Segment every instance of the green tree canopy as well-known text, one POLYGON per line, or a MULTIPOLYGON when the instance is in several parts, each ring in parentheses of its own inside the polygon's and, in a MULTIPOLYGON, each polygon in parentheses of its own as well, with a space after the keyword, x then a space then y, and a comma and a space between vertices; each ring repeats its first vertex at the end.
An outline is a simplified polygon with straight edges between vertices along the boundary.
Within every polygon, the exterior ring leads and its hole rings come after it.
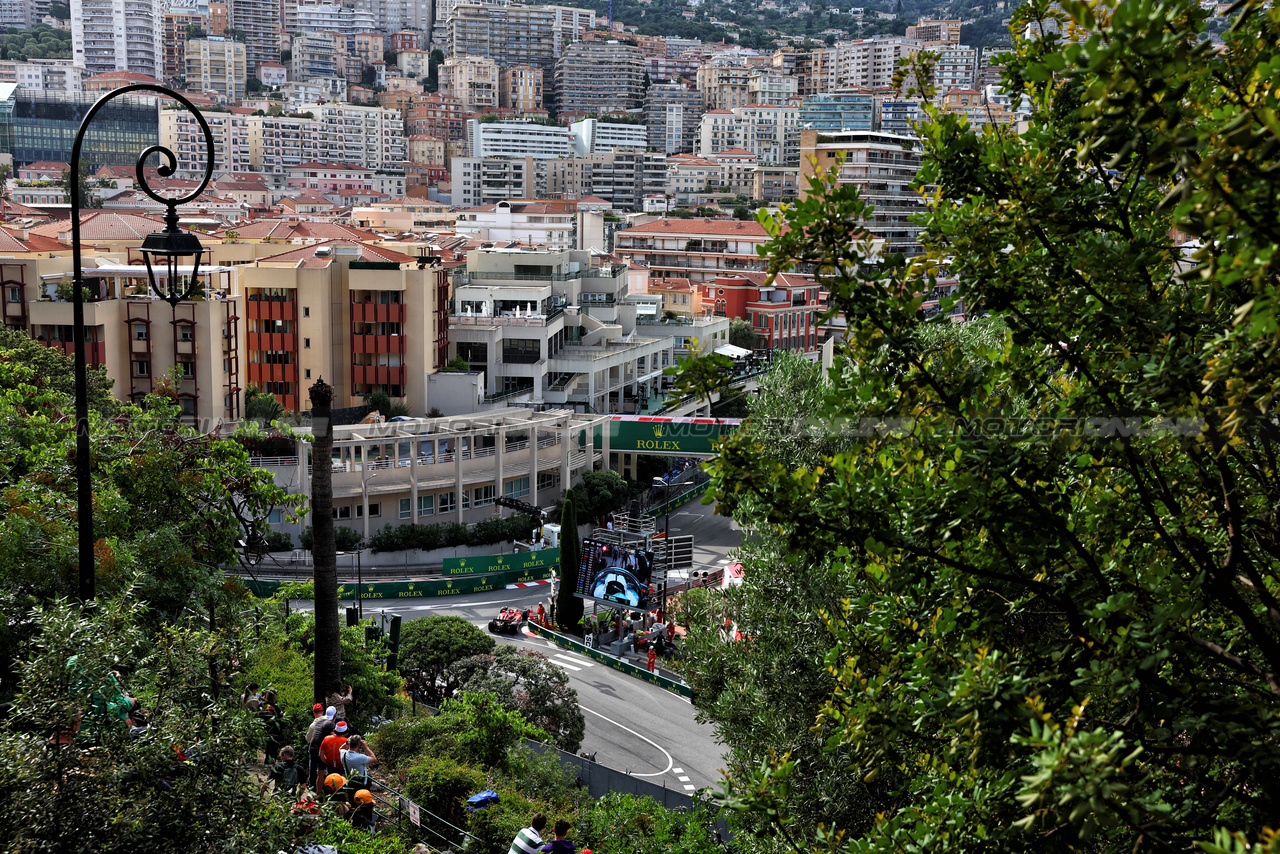
POLYGON ((495 642, 488 634, 465 619, 457 616, 432 616, 409 621, 402 630, 399 653, 402 671, 418 684, 428 697, 449 697, 459 688, 457 681, 446 678, 446 671, 453 664, 463 659, 492 652, 495 642))
MULTIPOLYGON (((1024 131, 972 127, 961 117, 932 111, 921 129, 926 158, 919 180, 937 191, 922 217, 924 257, 874 259, 850 229, 871 213, 856 191, 824 175, 771 225, 770 273, 810 264, 850 327, 819 418, 830 441, 848 448, 797 467, 771 453, 749 429, 731 438, 713 467, 721 506, 770 537, 794 572, 835 574, 845 594, 820 612, 831 640, 823 662, 834 684, 813 732, 864 784, 884 787, 859 820, 819 830, 786 795, 800 780, 832 764, 798 753, 765 761, 730 784, 729 801, 756 812, 795 845, 863 852, 1244 849, 1280 816, 1280 634, 1277 433, 1272 412, 1280 370, 1274 295, 1280 276, 1274 172, 1280 165, 1274 116, 1280 108, 1280 14, 1246 1, 1221 53, 1199 39, 1206 15, 1194 2, 1138 0, 1105 7, 1031 0, 1013 14, 1014 49, 1004 83, 1032 112, 1024 131), (945 272, 958 279, 960 292, 932 319, 921 306, 945 272), (951 307, 997 320, 983 335, 950 329, 951 307), (1177 246, 1179 233, 1195 234, 1199 243, 1177 246)), ((740 655, 769 649, 747 626, 740 655)), ((816 421, 797 412, 796 430, 816 421)))
POLYGON ((730 321, 729 334, 729 344, 749 350, 756 350, 756 338, 751 322, 741 318, 734 318, 730 321))
POLYGON ((463 659, 449 668, 445 680, 459 685, 458 692, 486 692, 496 697, 505 709, 519 713, 529 724, 547 733, 558 748, 573 753, 580 747, 585 730, 585 719, 578 705, 578 693, 569 686, 568 674, 540 652, 519 649, 509 645, 500 645, 492 653, 463 659))

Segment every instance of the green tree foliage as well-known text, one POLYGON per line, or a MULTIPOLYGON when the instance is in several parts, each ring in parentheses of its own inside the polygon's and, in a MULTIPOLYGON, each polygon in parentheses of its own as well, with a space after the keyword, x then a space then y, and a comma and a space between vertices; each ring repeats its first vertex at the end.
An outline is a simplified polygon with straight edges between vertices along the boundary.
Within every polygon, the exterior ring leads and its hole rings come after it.
POLYGON ((587 522, 623 509, 631 495, 630 487, 621 475, 611 470, 584 471, 578 483, 572 490, 579 522, 587 522))
POLYGON ((714 352, 713 348, 691 338, 688 344, 689 355, 679 363, 665 369, 664 373, 676 376, 672 385, 672 394, 681 397, 689 397, 706 402, 709 413, 714 396, 724 391, 729 385, 733 363, 731 358, 714 352))
POLYGON ((462 546, 481 546, 529 539, 534 526, 527 515, 519 514, 507 517, 496 517, 476 523, 469 528, 462 523, 440 523, 427 525, 413 524, 394 526, 388 525, 371 536, 369 543, 372 551, 376 553, 414 549, 429 550, 462 546))
POLYGON ((250 386, 245 392, 244 410, 243 419, 259 422, 264 425, 269 425, 285 417, 286 411, 275 395, 263 392, 254 386, 250 386))
MULTIPOLYGON (((363 545, 363 535, 355 529, 347 526, 335 525, 334 530, 336 549, 340 551, 354 551, 363 545)), ((304 550, 312 550, 314 543, 313 531, 311 526, 307 526, 299 535, 299 543, 304 550)))
POLYGON ((459 686, 456 680, 448 678, 447 671, 452 664, 472 656, 489 654, 496 644, 488 634, 465 619, 457 616, 431 616, 410 621, 402 628, 399 653, 401 669, 424 695, 431 699, 453 696, 459 686))
POLYGON ((1109 7, 1031 0, 1013 14, 1015 35, 1053 18, 1076 37, 1016 38, 1005 84, 1033 110, 1025 131, 976 130, 954 115, 935 115, 921 127, 927 158, 919 180, 938 189, 923 218, 925 257, 870 262, 850 228, 870 212, 854 190, 815 178, 813 194, 771 223, 770 272, 810 263, 848 323, 847 366, 833 372, 824 417, 851 449, 794 469, 774 458, 746 431, 730 439, 713 468, 721 505, 773 538, 797 573, 833 572, 847 588, 840 603, 820 612, 833 639, 824 661, 834 685, 814 733, 866 783, 884 782, 886 805, 843 827, 809 828, 786 801, 786 792, 823 762, 781 754, 730 784, 729 802, 769 817, 772 828, 800 847, 867 852, 1014 850, 1170 851, 1271 839, 1263 830, 1280 812, 1275 778, 1280 769, 1280 634, 1273 401, 1280 371, 1273 297, 1280 265, 1274 180, 1280 14, 1247 1, 1222 53, 1199 40, 1205 15, 1194 3, 1139 0, 1109 7), (945 260, 970 311, 980 307, 1005 324, 974 341, 945 331, 950 299, 936 321, 920 311, 945 260), (1175 228, 1201 237, 1194 251, 1174 246, 1175 228))
POLYGON ((446 682, 459 684, 458 692, 487 692, 496 697, 505 709, 519 713, 529 724, 547 733, 558 748, 571 753, 579 749, 585 730, 585 719, 578 705, 578 693, 570 687, 566 672, 540 652, 517 649, 509 645, 501 645, 489 654, 467 658, 451 666, 445 677, 446 682))
POLYGON ((749 350, 756 350, 756 336, 750 321, 740 318, 734 318, 730 321, 729 334, 729 344, 749 350))
MULTIPOLYGON (((74 397, 74 361, 62 352, 32 339, 25 332, 0 328, 0 359, 20 363, 32 372, 30 376, 0 373, 0 391, 17 391, 19 386, 29 383, 37 388, 45 389, 66 399, 74 397)), ((88 367, 86 371, 89 406, 102 416, 112 416, 120 412, 120 405, 110 394, 115 381, 110 378, 104 367, 88 367)))
MULTIPOLYGON (((85 161, 81 160, 77 172, 75 190, 81 209, 94 209, 102 207, 102 198, 92 191, 88 166, 85 161)), ((63 188, 64 203, 69 205, 73 203, 72 196, 72 169, 63 170, 60 182, 63 188)))
POLYGON ((577 500, 573 490, 567 490, 564 496, 564 502, 560 517, 560 577, 556 600, 557 622, 564 630, 576 633, 583 616, 583 600, 575 595, 578 584, 578 574, 581 557, 581 546, 578 528, 578 517, 577 500))

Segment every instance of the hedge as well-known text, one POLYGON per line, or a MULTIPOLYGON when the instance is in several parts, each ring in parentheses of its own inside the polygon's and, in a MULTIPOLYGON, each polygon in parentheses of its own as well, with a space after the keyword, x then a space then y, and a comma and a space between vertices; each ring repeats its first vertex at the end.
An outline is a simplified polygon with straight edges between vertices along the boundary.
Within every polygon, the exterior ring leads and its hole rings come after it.
POLYGON ((493 518, 477 523, 469 528, 459 523, 389 525, 370 536, 369 545, 373 553, 420 549, 425 551, 460 546, 480 546, 526 539, 530 536, 532 525, 528 517, 520 515, 504 518, 493 518))

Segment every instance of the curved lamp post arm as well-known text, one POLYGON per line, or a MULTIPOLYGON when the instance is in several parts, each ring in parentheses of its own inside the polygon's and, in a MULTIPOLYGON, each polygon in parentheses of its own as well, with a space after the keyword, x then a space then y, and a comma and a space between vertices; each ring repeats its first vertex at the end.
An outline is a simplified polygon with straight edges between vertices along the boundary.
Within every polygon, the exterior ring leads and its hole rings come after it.
MULTIPOLYGON (((207 158, 204 179, 192 194, 178 198, 164 198, 150 188, 145 179, 144 162, 153 154, 160 154, 165 161, 157 170, 162 177, 171 177, 177 169, 178 159, 172 151, 162 145, 151 146, 141 153, 136 165, 137 183, 147 195, 168 207, 165 219, 168 231, 178 233, 176 207, 193 200, 203 193, 212 179, 215 154, 213 135, 204 117, 190 100, 167 88, 149 84, 132 84, 109 92, 93 104, 81 122, 73 142, 67 190, 70 198, 73 259, 73 333, 75 368, 76 463, 77 489, 79 598, 86 603, 95 597, 95 574, 91 468, 88 417, 87 366, 85 344, 80 192, 79 183, 81 156, 84 140, 90 125, 100 110, 117 97, 136 92, 150 92, 176 100, 195 116, 205 135, 207 158)), ((148 261, 148 275, 153 288, 155 284, 148 261)), ((186 296, 171 300, 172 295, 164 297, 173 304, 186 296)))

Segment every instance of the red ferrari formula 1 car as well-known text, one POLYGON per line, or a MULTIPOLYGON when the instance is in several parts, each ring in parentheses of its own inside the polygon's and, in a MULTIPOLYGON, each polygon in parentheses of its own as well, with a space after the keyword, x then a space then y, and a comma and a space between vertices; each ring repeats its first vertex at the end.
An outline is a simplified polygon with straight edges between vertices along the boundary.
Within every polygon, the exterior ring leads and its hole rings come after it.
POLYGON ((519 627, 524 618, 523 612, 515 608, 503 608, 498 617, 489 622, 488 628, 491 633, 498 633, 515 634, 519 631, 519 627))

